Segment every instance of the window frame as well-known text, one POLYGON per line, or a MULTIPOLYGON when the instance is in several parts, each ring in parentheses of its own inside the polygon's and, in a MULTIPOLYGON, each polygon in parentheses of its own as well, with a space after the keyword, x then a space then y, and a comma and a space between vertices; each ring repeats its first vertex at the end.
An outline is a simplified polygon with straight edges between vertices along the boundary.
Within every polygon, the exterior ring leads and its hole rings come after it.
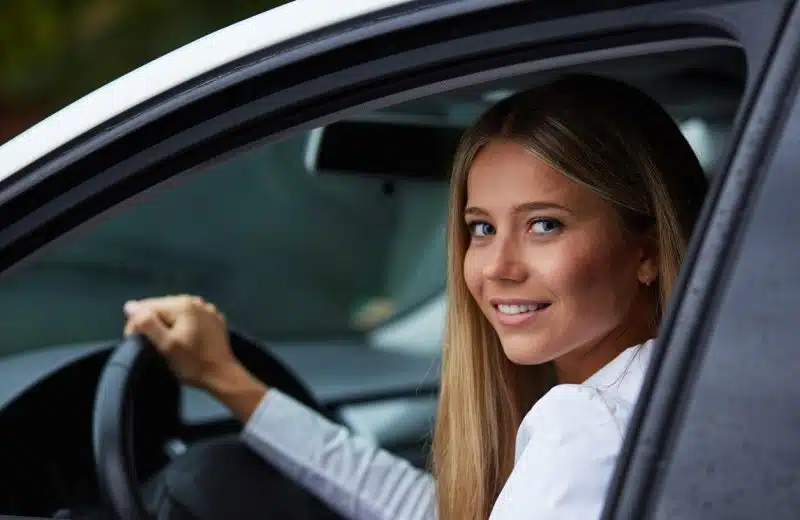
POLYGON ((520 73, 522 63, 532 63, 542 70, 582 62, 591 51, 609 59, 623 45, 631 55, 679 46, 734 42, 721 23, 699 25, 706 14, 689 7, 691 0, 667 4, 660 14, 654 5, 542 21, 531 13, 517 5, 492 9, 493 16, 466 15, 396 30, 332 51, 327 40, 313 40, 304 56, 288 63, 284 53, 253 57, 250 63, 237 63, 233 71, 204 82, 205 94, 200 98, 191 83, 170 93, 169 98, 157 97, 134 114, 128 114, 30 166, 0 183, 0 271, 6 269, 88 220, 179 174, 184 175, 242 149, 295 132, 309 129, 344 115, 499 77, 520 73), (319 65, 334 62, 334 70, 321 75, 319 65), (265 85, 280 85, 271 94, 265 85), (442 34, 430 31, 439 26, 442 34))

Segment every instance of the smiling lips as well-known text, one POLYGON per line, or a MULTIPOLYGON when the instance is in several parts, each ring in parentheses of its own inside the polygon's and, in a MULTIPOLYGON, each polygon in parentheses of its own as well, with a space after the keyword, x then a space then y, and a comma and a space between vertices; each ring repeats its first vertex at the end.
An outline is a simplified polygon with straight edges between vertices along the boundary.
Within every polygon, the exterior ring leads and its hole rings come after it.
POLYGON ((551 302, 526 300, 508 300, 494 299, 490 302, 494 310, 498 322, 504 326, 515 327, 525 325, 538 316, 550 306, 551 302))

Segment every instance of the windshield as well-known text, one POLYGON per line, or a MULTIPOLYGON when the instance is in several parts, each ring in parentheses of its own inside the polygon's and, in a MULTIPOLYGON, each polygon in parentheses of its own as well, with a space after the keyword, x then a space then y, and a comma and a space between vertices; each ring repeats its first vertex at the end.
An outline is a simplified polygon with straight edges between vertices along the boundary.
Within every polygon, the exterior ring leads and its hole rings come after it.
POLYGON ((444 227, 448 189, 445 183, 395 183, 390 187, 379 180, 347 176, 313 176, 306 172, 303 162, 306 134, 242 154, 149 194, 71 236, 30 262, 0 278, 0 314, 3 318, 1 354, 45 346, 119 338, 123 325, 122 305, 127 299, 170 294, 192 293, 214 302, 226 314, 231 325, 263 340, 302 341, 314 338, 333 339, 357 335, 416 306, 442 290, 444 278, 444 227))

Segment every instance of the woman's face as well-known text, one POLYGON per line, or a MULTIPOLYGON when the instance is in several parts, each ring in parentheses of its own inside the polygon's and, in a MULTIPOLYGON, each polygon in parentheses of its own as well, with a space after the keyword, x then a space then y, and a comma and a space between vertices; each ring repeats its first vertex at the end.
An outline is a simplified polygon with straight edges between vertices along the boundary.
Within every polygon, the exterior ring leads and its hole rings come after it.
POLYGON ((508 358, 517 364, 537 364, 555 360, 560 379, 583 380, 626 348, 650 338, 653 296, 643 283, 654 279, 657 273, 655 255, 647 241, 625 234, 615 210, 610 204, 565 176, 534 154, 515 143, 498 140, 486 145, 475 159, 468 175, 467 200, 464 216, 471 238, 464 260, 464 277, 471 294, 496 331, 508 358))

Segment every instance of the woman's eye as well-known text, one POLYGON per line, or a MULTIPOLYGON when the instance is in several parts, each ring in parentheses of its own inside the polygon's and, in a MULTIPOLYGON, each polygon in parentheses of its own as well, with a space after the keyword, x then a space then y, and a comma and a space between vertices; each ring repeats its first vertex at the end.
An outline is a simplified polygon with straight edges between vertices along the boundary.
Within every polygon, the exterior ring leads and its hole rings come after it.
POLYGON ((483 236, 493 235, 495 231, 492 225, 486 222, 482 222, 472 222, 468 224, 469 229, 472 236, 479 237, 485 237, 483 236))
POLYGON ((550 234, 561 229, 564 226, 561 222, 555 219, 547 218, 540 218, 532 221, 530 227, 531 231, 537 234, 550 234))

